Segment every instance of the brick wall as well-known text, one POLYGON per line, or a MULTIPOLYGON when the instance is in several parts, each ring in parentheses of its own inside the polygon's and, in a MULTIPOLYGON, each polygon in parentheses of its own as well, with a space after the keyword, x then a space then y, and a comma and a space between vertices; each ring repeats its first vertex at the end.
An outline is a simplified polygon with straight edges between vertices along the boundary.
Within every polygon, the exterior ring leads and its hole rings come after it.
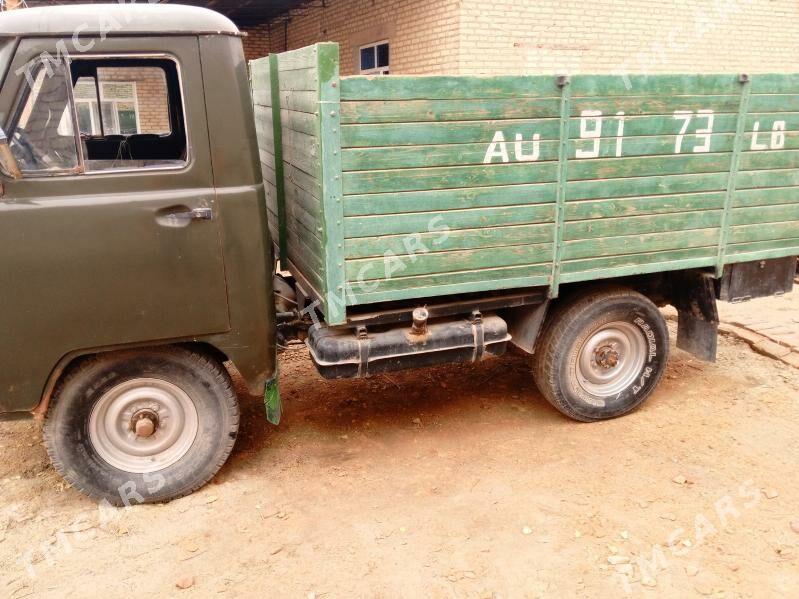
POLYGON ((492 0, 462 0, 458 69, 462 74, 610 72, 650 73, 661 72, 729 72, 796 71, 799 64, 799 2, 792 0, 672 0, 657 2, 649 0, 492 0))
POLYGON ((125 82, 132 82, 136 84, 136 96, 140 129, 140 133, 165 133, 170 131, 166 82, 164 73, 162 69, 153 67, 135 67, 131 68, 106 68, 100 69, 100 82, 116 81, 125 82))
POLYGON ((322 41, 335 41, 341 44, 342 74, 355 74, 357 65, 355 59, 358 46, 388 38, 391 44, 391 73, 420 74, 442 73, 485 74, 607 72, 751 72, 796 70, 799 63, 799 3, 795 0, 661 0, 494 0, 327 0, 326 8, 311 7, 289 21, 286 41, 283 22, 272 23, 271 31, 265 26, 249 29, 244 48, 249 59, 322 41))

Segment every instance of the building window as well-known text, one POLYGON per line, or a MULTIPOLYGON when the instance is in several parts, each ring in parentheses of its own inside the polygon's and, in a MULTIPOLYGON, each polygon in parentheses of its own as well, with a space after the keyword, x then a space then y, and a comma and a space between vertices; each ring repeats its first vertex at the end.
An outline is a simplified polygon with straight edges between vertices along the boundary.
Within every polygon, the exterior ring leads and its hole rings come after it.
MULTIPOLYGON (((136 87, 135 81, 126 82, 100 83, 100 101, 102 108, 102 124, 105 135, 133 135, 141 133, 136 87)), ((75 102, 80 132, 85 135, 102 135, 97 96, 94 80, 90 78, 81 78, 74 87, 75 102)))
POLYGON ((388 75, 390 71, 389 41, 384 41, 360 47, 360 74, 372 75, 376 74, 383 75, 388 75))

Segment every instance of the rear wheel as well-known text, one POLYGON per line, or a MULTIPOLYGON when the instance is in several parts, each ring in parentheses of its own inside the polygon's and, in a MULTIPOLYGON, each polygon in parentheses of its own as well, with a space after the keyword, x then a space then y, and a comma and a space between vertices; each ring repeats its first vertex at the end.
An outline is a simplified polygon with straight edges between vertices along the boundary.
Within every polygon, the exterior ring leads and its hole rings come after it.
POLYGON ((44 434, 49 455, 57 471, 74 486, 86 494, 107 500, 116 505, 167 501, 190 493, 207 483, 224 463, 232 450, 238 430, 239 416, 237 401, 228 374, 220 364, 202 354, 182 348, 164 347, 101 355, 79 364, 59 385, 45 421, 44 434))
POLYGON ((655 305, 643 295, 630 289, 619 287, 610 287, 593 291, 567 302, 553 311, 537 347, 534 357, 534 376, 539 389, 550 403, 565 415, 580 421, 593 421, 617 417, 634 410, 652 393, 664 372, 668 357, 668 330, 664 319, 655 305))

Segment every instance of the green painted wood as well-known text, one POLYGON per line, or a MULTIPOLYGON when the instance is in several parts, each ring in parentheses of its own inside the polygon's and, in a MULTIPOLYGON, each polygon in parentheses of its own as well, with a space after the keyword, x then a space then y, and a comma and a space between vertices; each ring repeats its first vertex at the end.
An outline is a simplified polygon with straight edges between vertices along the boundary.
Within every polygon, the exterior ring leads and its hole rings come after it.
POLYGON ((345 216, 359 216, 389 214, 412 212, 457 210, 491 207, 555 203, 556 186, 553 182, 544 184, 529 184, 441 190, 430 190, 394 193, 353 195, 345 196, 345 216))
POLYGON ((792 94, 756 94, 751 96, 750 101, 750 112, 756 113, 799 112, 799 92, 792 94))
POLYGON ((571 89, 569 79, 564 79, 561 84, 558 169, 557 171, 555 213, 553 232, 552 257, 552 264, 548 292, 548 298, 556 298, 559 293, 561 263, 564 241, 564 229, 566 194, 566 190, 569 174, 568 170, 569 162, 569 131, 571 104, 571 89))
MULTIPOLYGON (((799 149, 799 131, 785 131, 785 141, 784 150, 790 150, 799 149)), ((752 141, 755 134, 751 132, 745 134, 744 148, 743 146, 744 153, 757 153, 763 151, 763 150, 752 149, 752 141)), ((770 140, 770 129, 757 135, 757 143, 768 143, 770 140)))
POLYGON ((542 263, 547 265, 551 259, 552 243, 540 244, 496 247, 417 254, 414 259, 402 259, 398 257, 383 257, 347 260, 346 271, 347 279, 351 281, 380 280, 417 275, 444 275, 449 272, 455 272, 542 263))
MULTIPOLYGON (((488 149, 488 143, 467 143, 409 146, 396 146, 365 148, 352 148, 344 149, 342 158, 344 171, 379 170, 397 168, 416 168, 483 164, 488 149)), ((623 157, 672 155, 675 147, 675 136, 642 136, 623 139, 622 145, 623 157)), ((731 152, 734 138, 734 133, 712 135, 710 153, 731 152)), ((559 140, 540 141, 538 161, 543 162, 558 159, 559 140)), ((604 137, 599 145, 599 158, 610 158, 616 156, 616 145, 614 137, 604 137)), ((590 147, 590 141, 574 139, 568 141, 570 157, 575 157, 577 149, 585 149, 590 147)), ((532 150, 531 135, 522 142, 521 151, 528 156, 532 150)), ((514 159, 515 142, 512 137, 507 144, 510 159, 514 159)), ((793 141, 799 149, 799 136, 793 141)), ((493 163, 499 162, 496 158, 493 163)))
POLYGON ((605 96, 638 96, 655 95, 659 96, 678 95, 737 95, 739 91, 738 77, 734 75, 634 75, 577 75, 572 78, 572 93, 575 99, 584 97, 605 96))
POLYGON ((569 283, 607 279, 668 271, 699 268, 712 266, 715 261, 716 247, 710 248, 700 248, 668 252, 623 256, 612 258, 602 258, 564 263, 563 283, 569 283), (698 257, 681 258, 680 255, 694 255, 698 257))
POLYGON ((619 198, 646 195, 688 193, 725 190, 728 178, 727 173, 709 173, 705 174, 691 174, 627 178, 604 181, 591 180, 570 182, 567 191, 567 201, 609 198, 619 198))
POLYGON ((597 219, 585 221, 568 221, 564 227, 564 240, 591 239, 628 235, 710 228, 721 226, 722 210, 705 210, 696 212, 687 212, 630 217, 597 219))
POLYGON ((729 231, 732 220, 732 206, 736 190, 737 176, 740 167, 746 121, 749 108, 749 102, 751 94, 751 84, 749 78, 743 78, 740 82, 741 86, 740 101, 735 139, 729 169, 729 176, 722 216, 720 236, 718 247, 716 267, 716 277, 722 277, 726 248, 729 238, 729 231))
POLYGON ((317 44, 318 58, 320 133, 322 157, 321 175, 324 222, 323 244, 325 257, 326 294, 325 317, 330 325, 343 324, 346 320, 346 307, 347 302, 345 284, 343 192, 341 152, 341 104, 340 100, 341 84, 339 72, 339 55, 338 44, 330 43, 317 44))
POLYGON ((731 214, 730 223, 734 225, 741 225, 761 223, 776 223, 786 221, 799 221, 799 203, 794 204, 786 204, 771 206, 766 206, 735 208, 731 210, 731 214))
MULTIPOLYGON (((792 238, 751 242, 731 244, 728 247, 728 263, 730 263, 734 256, 741 254, 756 254, 760 252, 772 252, 784 255, 793 255, 792 252, 796 252, 799 256, 799 237, 792 238)), ((780 256, 771 256, 775 258, 780 256)))
POLYGON ((318 92, 314 91, 287 91, 281 91, 281 106, 285 109, 294 112, 299 112, 307 114, 316 115, 318 111, 318 92))
MULTIPOLYGON (((568 202, 566 206, 566 219, 570 221, 577 220, 661 214, 690 211, 723 209, 726 192, 705 192, 704 193, 667 195, 661 196, 648 196, 618 199, 614 198, 609 199, 568 202)), ((799 203, 799 194, 796 199, 799 203)))
POLYGON ((423 233, 432 231, 466 229, 521 224, 532 224, 551 221, 554 217, 555 209, 553 204, 533 205, 472 209, 444 212, 410 213, 391 215, 349 217, 345 218, 344 230, 346 238, 413 233, 423 233))
POLYGON ((278 258, 284 261, 288 255, 286 224, 286 209, 283 160, 282 129, 280 101, 280 85, 278 71, 278 56, 272 53, 268 58, 268 63, 270 86, 270 95, 274 100, 271 108, 272 122, 272 131, 274 146, 274 152, 273 157, 277 215, 278 219, 278 258))
POLYGON ((396 300, 409 297, 420 298, 467 293, 542 286, 547 284, 549 276, 549 264, 495 269, 483 269, 443 275, 394 278, 379 284, 355 281, 351 282, 355 301, 361 304, 396 300))
POLYGON ((287 128, 293 131, 311 136, 315 136, 317 132, 317 115, 295 110, 286 110, 284 106, 281 112, 281 120, 287 128))
POLYGON ((729 153, 707 154, 697 154, 645 157, 596 159, 582 160, 578 159, 570 160, 569 181, 597 179, 608 180, 632 177, 640 177, 660 175, 679 175, 686 172, 696 173, 715 172, 729 172, 731 155, 729 153))
POLYGON ((572 116, 580 116, 584 110, 600 110, 606 119, 613 120, 618 111, 623 111, 627 117, 638 115, 664 115, 671 116, 675 110, 689 110, 712 109, 717 114, 727 113, 737 114, 739 99, 738 95, 649 95, 649 96, 611 97, 591 97, 573 98, 571 112, 572 116))
POLYGON ((314 45, 284 52, 279 54, 280 58, 280 70, 289 70, 317 68, 317 47, 314 45))
POLYGON ((374 257, 388 254, 403 255, 412 255, 446 251, 496 247, 511 245, 538 244, 552 242, 552 225, 548 223, 540 224, 458 230, 448 231, 445 235, 440 232, 350 238, 345 240, 345 254, 347 259, 374 257))
POLYGON ((785 131, 795 131, 799 130, 799 113, 795 112, 781 112, 779 113, 750 113, 747 117, 745 129, 748 133, 754 131, 755 125, 759 123, 760 136, 761 140, 767 139, 775 122, 780 121, 785 122, 785 131))
POLYGON ((783 170, 770 170, 748 171, 741 171, 737 173, 737 189, 749 189, 775 187, 784 187, 799 186, 799 170, 793 169, 787 169, 783 170))
POLYGON ((342 123, 347 124, 414 122, 433 122, 477 120, 546 118, 555 118, 558 114, 559 102, 557 98, 531 98, 521 102, 517 98, 511 99, 476 99, 440 100, 370 101, 348 102, 342 103, 342 123))
POLYGON ((740 170, 786 169, 795 169, 799 168, 799 150, 777 150, 773 151, 765 151, 749 152, 743 153, 740 159, 740 170))
POLYGON ((572 260, 585 258, 613 256, 700 247, 717 247, 719 240, 719 228, 636 235, 572 241, 566 243, 563 252, 563 260, 572 260))
POLYGON ((382 171, 369 171, 347 172, 343 174, 344 192, 349 195, 354 194, 459 188, 517 184, 554 182, 557 176, 557 161, 537 163, 494 164, 490 165, 447 167, 422 169, 402 169, 382 171))
POLYGON ((760 206, 767 206, 785 204, 799 203, 799 187, 777 187, 775 188, 737 190, 733 204, 734 207, 760 206))
POLYGON ((319 76, 317 67, 297 70, 284 70, 280 72, 281 91, 317 91, 319 88, 319 76))
POLYGON ((554 97, 559 97, 560 93, 553 76, 497 76, 485 77, 463 76, 401 76, 393 75, 389 77, 359 76, 343 78, 341 88, 341 97, 343 101, 412 100, 484 99, 554 97))
POLYGON ((729 243, 740 243, 760 241, 766 241, 798 237, 799 235, 799 222, 792 221, 790 222, 772 223, 767 226, 760 224, 752 224, 748 225, 732 226, 730 230, 729 243))
POLYGON ((799 75, 795 73, 779 73, 777 74, 763 74, 753 75, 751 78, 752 94, 799 94, 799 75))

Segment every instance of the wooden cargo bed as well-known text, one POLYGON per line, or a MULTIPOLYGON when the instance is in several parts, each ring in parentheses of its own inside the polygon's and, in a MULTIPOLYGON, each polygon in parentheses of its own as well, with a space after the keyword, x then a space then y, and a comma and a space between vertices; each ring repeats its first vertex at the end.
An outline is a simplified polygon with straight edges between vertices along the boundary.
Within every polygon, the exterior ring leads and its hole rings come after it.
POLYGON ((799 75, 726 75, 449 77, 439 76, 338 77, 338 45, 324 43, 252 62, 252 84, 272 235, 283 262, 319 301, 329 324, 344 323, 348 307, 379 302, 545 285, 554 297, 560 284, 652 272, 705 267, 799 254, 799 75))

